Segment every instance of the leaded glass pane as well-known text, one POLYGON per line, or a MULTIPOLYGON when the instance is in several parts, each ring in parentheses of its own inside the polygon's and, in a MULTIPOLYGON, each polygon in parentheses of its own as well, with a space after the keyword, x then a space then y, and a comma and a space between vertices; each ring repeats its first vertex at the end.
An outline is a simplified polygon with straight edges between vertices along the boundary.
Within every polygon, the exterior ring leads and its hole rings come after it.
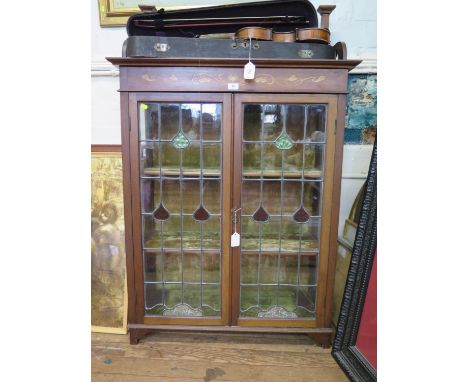
POLYGON ((141 182, 141 190, 142 190, 141 194, 142 198, 141 199, 141 207, 143 213, 152 213, 159 205, 161 201, 160 198, 160 183, 159 179, 143 179, 141 182))
POLYGON ((299 256, 296 254, 290 255, 282 254, 279 260, 280 262, 279 267, 279 280, 280 284, 285 284, 296 285, 298 281, 298 264, 299 256))
POLYGON ((181 170, 184 176, 191 177, 196 176, 200 176, 201 161, 200 142, 192 142, 186 149, 182 150, 182 165, 181 170))
POLYGON ((194 219, 193 216, 184 216, 183 221, 184 221, 183 232, 183 249, 200 249, 202 244, 201 241, 201 234, 202 224, 194 219))
POLYGON ((176 251, 172 252, 164 252, 163 278, 163 282, 181 282, 182 278, 182 263, 181 254, 176 251))
POLYGON ((308 255, 300 255, 300 266, 299 285, 316 285, 317 275, 317 255, 306 256, 308 255))
POLYGON ((297 105, 291 104, 293 105, 285 105, 286 111, 286 130, 289 137, 294 141, 299 141, 304 139, 304 131, 305 109, 308 106, 301 105, 297 105))
MULTIPOLYGON (((185 284, 184 287, 184 303, 188 305, 193 309, 200 309, 200 313, 199 316, 202 316, 201 311, 201 297, 202 289, 199 284, 185 284)), ((184 278, 184 282, 187 281, 184 278)))
POLYGON ((158 139, 159 133, 159 116, 158 105, 153 103, 140 103, 139 112, 140 110, 140 121, 142 126, 140 130, 140 140, 154 140, 158 139))
POLYGON ((201 104, 181 104, 182 114, 182 130, 186 138, 190 141, 199 140, 200 138, 200 120, 201 104))
POLYGON ((141 102, 139 112, 139 124, 141 175, 142 242, 144 249, 145 310, 147 315, 183 317, 221 316, 220 299, 221 199, 222 103, 165 103, 141 102))
POLYGON ((220 172, 221 158, 221 143, 205 143, 203 146, 203 171, 205 176, 219 176, 220 172))
POLYGON ((182 185, 183 199, 182 197, 183 213, 186 214, 192 214, 200 205, 200 180, 183 180, 182 185))
POLYGON ((252 254, 241 253, 241 284, 257 284, 258 274, 258 269, 259 257, 258 253, 252 254))
POLYGON ((202 104, 202 111, 203 139, 206 141, 219 141, 221 138, 221 129, 222 123, 221 116, 222 118, 221 108, 221 104, 202 104))
POLYGON ((146 175, 151 175, 158 171, 159 163, 159 149, 158 145, 154 145, 154 143, 150 142, 140 143, 140 170, 141 174, 146 175))
POLYGON ((260 255, 260 261, 259 282, 262 284, 276 284, 278 280, 277 279, 277 275, 278 255, 266 254, 260 255))
POLYGON ((203 201, 204 205, 211 214, 221 214, 220 182, 217 180, 205 180, 203 184, 203 201))
POLYGON ((144 251, 145 271, 145 282, 162 282, 162 271, 163 257, 162 253, 158 252, 152 252, 144 251))
POLYGON ((282 112, 282 108, 281 105, 263 105, 263 134, 261 134, 263 141, 275 141, 282 131, 283 127, 284 116, 282 112))
POLYGON ((163 223, 156 220, 151 214, 142 216, 142 224, 143 244, 145 248, 161 248, 162 244, 162 237, 161 230, 163 223))
POLYGON ((306 139, 311 142, 325 142, 325 136, 326 114, 326 110, 324 105, 307 105, 306 139))
MULTIPOLYGON (((163 176, 172 176, 179 175, 180 170, 181 166, 181 159, 180 150, 174 147, 171 142, 159 142, 160 150, 160 160, 162 169, 161 169, 163 176)), ((159 175, 159 167, 154 174, 155 175, 159 175)), ((185 153, 187 150, 182 151, 185 153)))
POLYGON ((317 276, 316 264, 319 253, 323 159, 325 136, 326 105, 282 104, 244 104, 243 123, 241 202, 242 211, 241 232, 241 272, 240 317, 252 317, 262 319, 282 319, 315 318, 315 288, 317 276))
POLYGON ((218 283, 220 280, 220 252, 211 252, 205 251, 201 253, 202 260, 203 270, 203 283, 218 283))
POLYGON ((213 285, 203 285, 203 312, 205 316, 219 316, 220 312, 220 287, 217 285, 213 285))
POLYGON ((177 135, 180 130, 180 113, 181 109, 179 104, 166 104, 162 103, 164 104, 159 104, 160 108, 161 118, 161 129, 160 133, 161 139, 166 140, 171 140, 177 135))
POLYGON ((262 105, 245 105, 244 110, 244 126, 243 133, 244 141, 257 141, 261 140, 262 111, 262 105))
POLYGON ((201 236, 204 249, 219 250, 221 247, 221 236, 220 231, 221 233, 220 216, 211 216, 208 220, 202 223, 198 223, 201 225, 201 232, 202 230, 201 236))
POLYGON ((259 233, 261 226, 260 224, 254 221, 252 217, 248 216, 247 218, 243 216, 241 220, 242 231, 241 240, 241 248, 244 250, 258 250, 259 248, 260 240, 259 233))
POLYGON ((243 176, 259 177, 260 173, 260 168, 262 156, 262 146, 257 143, 243 143, 243 176))

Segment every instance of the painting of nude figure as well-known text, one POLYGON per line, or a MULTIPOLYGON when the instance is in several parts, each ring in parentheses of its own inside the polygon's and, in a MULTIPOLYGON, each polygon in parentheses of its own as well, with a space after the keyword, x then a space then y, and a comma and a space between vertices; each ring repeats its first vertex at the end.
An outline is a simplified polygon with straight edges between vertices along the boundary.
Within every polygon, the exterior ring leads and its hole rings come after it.
POLYGON ((91 172, 91 319, 92 331, 96 332, 117 333, 127 333, 127 297, 126 288, 123 204, 122 171, 122 154, 112 145, 112 151, 97 151, 103 148, 92 146, 91 172))

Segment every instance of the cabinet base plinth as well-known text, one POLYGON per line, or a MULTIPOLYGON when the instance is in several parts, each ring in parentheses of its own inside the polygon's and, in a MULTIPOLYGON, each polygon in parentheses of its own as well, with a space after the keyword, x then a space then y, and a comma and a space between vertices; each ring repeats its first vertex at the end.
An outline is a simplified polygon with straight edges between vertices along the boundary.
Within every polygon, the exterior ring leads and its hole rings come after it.
POLYGON ((324 348, 329 348, 331 347, 332 337, 333 333, 331 332, 329 333, 309 333, 309 335, 316 343, 324 348))
POLYGON ((141 338, 150 333, 154 332, 157 330, 146 328, 132 328, 129 324, 129 330, 130 344, 133 345, 137 345, 141 338))
POLYGON ((307 334, 319 345, 325 348, 329 348, 331 345, 331 341, 333 334, 333 329, 329 328, 315 328, 261 327, 227 326, 216 326, 162 325, 138 324, 129 324, 128 326, 130 337, 130 344, 137 344, 145 335, 156 332, 163 331, 188 331, 195 332, 199 331, 210 332, 223 332, 227 333, 231 332, 244 333, 274 333, 297 334, 307 334))

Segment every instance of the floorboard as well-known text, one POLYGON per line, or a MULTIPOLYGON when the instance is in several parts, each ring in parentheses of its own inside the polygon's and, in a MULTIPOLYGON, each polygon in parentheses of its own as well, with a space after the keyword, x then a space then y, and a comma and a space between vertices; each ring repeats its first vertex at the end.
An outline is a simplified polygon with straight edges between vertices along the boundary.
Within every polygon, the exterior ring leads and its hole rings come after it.
POLYGON ((197 333, 161 332, 144 337, 138 345, 130 345, 128 335, 93 333, 91 354, 92 360, 92 382, 99 382, 152 382, 157 381, 180 382, 210 381, 263 382, 336 382, 348 380, 331 356, 330 349, 324 349, 314 344, 308 336, 300 334, 295 335, 228 333, 197 333))

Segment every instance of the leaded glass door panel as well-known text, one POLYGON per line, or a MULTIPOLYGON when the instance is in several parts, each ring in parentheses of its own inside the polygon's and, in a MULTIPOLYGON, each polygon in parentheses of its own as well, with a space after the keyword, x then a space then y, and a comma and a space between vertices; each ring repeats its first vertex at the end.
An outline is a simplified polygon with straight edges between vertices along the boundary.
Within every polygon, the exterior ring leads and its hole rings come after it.
POLYGON ((324 319, 321 308, 324 304, 327 266, 330 216, 330 195, 333 179, 334 138, 337 105, 336 96, 294 95, 236 95, 235 101, 234 170, 233 208, 241 208, 237 225, 241 238, 239 247, 233 248, 234 282, 238 287, 233 290, 232 322, 239 325, 254 326, 316 326, 324 319))
POLYGON ((218 94, 173 94, 135 93, 130 96, 131 125, 132 201, 136 223, 133 234, 135 263, 142 276, 134 281, 137 291, 137 313, 144 323, 174 323, 194 325, 219 325, 228 323, 229 290, 229 230, 231 186, 230 181, 231 126, 231 95, 218 94))

